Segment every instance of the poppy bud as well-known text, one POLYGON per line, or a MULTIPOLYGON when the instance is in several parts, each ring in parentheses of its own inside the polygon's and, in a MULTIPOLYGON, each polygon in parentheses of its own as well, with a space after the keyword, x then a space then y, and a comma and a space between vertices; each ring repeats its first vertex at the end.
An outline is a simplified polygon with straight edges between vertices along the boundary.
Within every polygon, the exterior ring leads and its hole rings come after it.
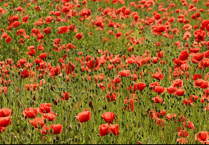
POLYGON ((58 103, 58 102, 55 98, 54 101, 53 101, 56 106, 58 103))
POLYGON ((36 99, 35 95, 33 98, 34 102, 36 99))
POLYGON ((91 107, 93 107, 93 102, 91 100, 89 103, 90 108, 91 107))
POLYGON ((72 128, 72 126, 70 124, 68 127, 69 132, 72 128))
MULTIPOLYGON (((105 111, 107 108, 106 104, 103 108, 105 111)), ((108 97, 108 99, 109 99, 109 98, 108 97)))
POLYGON ((56 140, 56 136, 54 139, 53 137, 53 142, 55 145, 56 140))
POLYGON ((34 105, 35 103, 34 99, 31 103, 31 105, 34 105))

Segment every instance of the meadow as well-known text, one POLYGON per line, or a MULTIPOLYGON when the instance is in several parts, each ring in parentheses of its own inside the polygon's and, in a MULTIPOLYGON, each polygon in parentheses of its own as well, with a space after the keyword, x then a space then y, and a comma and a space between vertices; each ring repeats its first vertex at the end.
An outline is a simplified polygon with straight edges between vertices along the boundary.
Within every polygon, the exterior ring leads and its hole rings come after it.
POLYGON ((86 0, 0 0, 0 138, 0 144, 81 144, 162 144, 209 144, 209 113, 209 72, 209 0, 86 0))

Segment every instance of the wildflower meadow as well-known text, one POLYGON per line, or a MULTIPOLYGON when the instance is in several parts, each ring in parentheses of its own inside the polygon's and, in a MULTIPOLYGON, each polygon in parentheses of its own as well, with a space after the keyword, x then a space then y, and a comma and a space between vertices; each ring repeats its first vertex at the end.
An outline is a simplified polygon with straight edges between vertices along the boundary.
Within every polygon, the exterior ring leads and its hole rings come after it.
POLYGON ((0 144, 108 144, 209 144, 209 30, 209 0, 72 0, 0 0, 0 144))

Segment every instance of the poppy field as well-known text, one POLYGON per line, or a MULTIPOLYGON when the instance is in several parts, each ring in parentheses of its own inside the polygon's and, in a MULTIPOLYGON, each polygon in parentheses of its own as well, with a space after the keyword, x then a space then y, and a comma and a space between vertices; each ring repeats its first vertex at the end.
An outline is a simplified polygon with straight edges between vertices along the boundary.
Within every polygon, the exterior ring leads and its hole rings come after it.
POLYGON ((108 144, 190 144, 209 144, 209 37, 209 0, 93 0, 0 0, 0 138, 0 144, 79 144, 108 144))

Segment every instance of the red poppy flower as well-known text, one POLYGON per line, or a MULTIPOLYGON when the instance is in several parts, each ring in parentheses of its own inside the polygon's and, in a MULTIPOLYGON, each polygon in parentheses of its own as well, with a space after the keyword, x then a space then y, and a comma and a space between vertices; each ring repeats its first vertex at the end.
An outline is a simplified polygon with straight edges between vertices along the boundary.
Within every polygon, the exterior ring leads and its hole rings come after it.
POLYGON ((206 144, 204 143, 208 144, 209 143, 208 138, 209 138, 208 134, 209 134, 207 131, 201 131, 195 134, 195 140, 201 142, 202 144, 206 144))
POLYGON ((172 86, 173 87, 179 87, 183 88, 183 81, 181 79, 177 79, 173 81, 172 86))
POLYGON ((37 41, 40 42, 42 38, 43 39, 44 38, 44 34, 41 33, 37 35, 37 41))
POLYGON ((38 108, 28 108, 24 110, 23 113, 24 116, 27 116, 27 118, 35 118, 38 114, 38 108))
POLYGON ((29 121, 31 125, 35 127, 36 128, 38 128, 39 125, 41 128, 45 125, 44 120, 44 118, 36 118, 34 119, 29 121))
POLYGON ((164 77, 165 76, 161 73, 155 73, 151 75, 154 76, 152 77, 158 80, 162 80, 164 77))
MULTIPOLYGON (((7 92, 7 87, 1 87, 0 90, 0 92, 6 94, 7 92)), ((7 85, 7 82, 5 82, 5 85, 7 85)), ((9 80, 8 83, 11 83, 9 80)))
POLYGON ((121 81, 120 77, 118 76, 114 78, 113 82, 116 83, 120 83, 121 81))
POLYGON ((117 136, 119 133, 119 128, 118 124, 114 124, 116 125, 111 125, 110 128, 111 132, 115 135, 117 136))
POLYGON ((44 103, 40 105, 39 109, 39 113, 49 113, 51 110, 51 103, 44 103))
POLYGON ((203 78, 202 77, 202 75, 200 74, 195 74, 192 76, 192 80, 195 80, 203 78))
POLYGON ((195 129, 194 124, 190 121, 186 122, 188 123, 185 122, 183 123, 185 127, 192 129, 195 129))
POLYGON ((189 141, 185 138, 178 138, 177 140, 178 144, 187 144, 188 142, 189 141))
POLYGON ((62 132, 63 126, 60 124, 52 124, 51 126, 50 124, 50 129, 52 129, 52 134, 61 134, 62 132))
POLYGON ((155 65, 158 61, 158 57, 152 57, 152 61, 155 65))
POLYGON ((11 37, 9 36, 6 38, 6 42, 9 43, 12 41, 11 37))
POLYGON ((161 51, 157 53, 156 54, 159 59, 163 58, 164 53, 165 52, 161 51))
MULTIPOLYGON (((148 112, 150 113, 148 115, 151 119, 155 120, 153 119, 157 119, 156 111, 152 109, 148 112)), ((147 110, 146 109, 146 111, 147 111, 147 110)))
POLYGON ((209 84, 209 82, 207 81, 203 81, 202 85, 200 86, 199 87, 203 89, 208 88, 209 84))
POLYGON ((41 59, 46 59, 47 55, 47 53, 41 53, 38 57, 41 59))
POLYGON ((100 75, 95 75, 94 78, 95 78, 95 82, 98 82, 98 78, 99 80, 103 80, 105 76, 103 75, 105 74, 98 74, 100 75))
POLYGON ((169 120, 173 119, 177 117, 177 115, 173 113, 169 113, 166 115, 166 119, 169 120))
POLYGON ((160 112, 156 112, 158 118, 163 118, 166 114, 166 110, 160 110, 160 112))
POLYGON ((55 119, 57 115, 57 113, 55 113, 52 111, 48 112, 50 113, 43 113, 42 117, 48 120, 48 121, 52 121, 55 120, 55 119))
MULTIPOLYGON (((69 32, 69 28, 67 26, 63 26, 58 28, 59 29, 58 34, 66 33, 69 32)), ((75 36, 78 37, 78 36, 75 36)), ((78 39, 80 39, 78 38, 78 39)), ((80 37, 80 36, 79 36, 80 37)), ((82 37, 82 36, 81 36, 82 37)))
POLYGON ((165 123, 163 123, 167 121, 165 120, 160 118, 156 118, 154 121, 154 123, 162 127, 165 127, 165 123))
POLYGON ((183 102, 183 104, 188 105, 193 105, 193 101, 191 99, 187 99, 185 98, 183 102))
POLYGON ((20 21, 16 21, 12 23, 15 28, 16 28, 21 25, 21 22, 20 21))
POLYGON ((64 99, 67 100, 70 98, 69 95, 69 93, 67 92, 63 93, 62 94, 64 99))
POLYGON ((203 59, 204 55, 204 53, 196 53, 192 56, 198 61, 199 61, 203 59))
POLYGON ((61 45, 60 44, 62 40, 63 39, 58 38, 55 38, 53 41, 53 46, 57 47, 61 45))
POLYGON ((66 65, 65 70, 66 74, 70 74, 74 71, 75 67, 75 65, 71 62, 70 62, 66 65))
POLYGON ((50 128, 48 126, 44 126, 42 129, 41 131, 40 129, 40 133, 43 134, 50 134, 50 128))
POLYGON ((165 92, 165 88, 161 86, 157 86, 154 88, 154 92, 155 92, 159 94, 161 94, 165 92))
POLYGON ((200 48, 190 48, 189 50, 194 53, 196 53, 200 51, 200 48))
POLYGON ((202 79, 199 79, 195 80, 195 85, 197 86, 201 86, 203 84, 204 80, 202 79))
MULTIPOLYGON (((204 52, 205 54, 205 58, 208 58, 209 56, 209 50, 208 50, 204 52)), ((206 45, 207 45, 208 48, 209 45, 209 40, 206 45)))
POLYGON ((29 15, 27 15, 22 18, 23 23, 28 23, 29 15))
POLYGON ((90 68, 98 68, 100 64, 100 62, 99 58, 96 58, 96 60, 93 58, 91 58, 87 63, 86 65, 90 68))
POLYGON ((146 87, 146 84, 141 82, 140 82, 138 83, 137 84, 137 89, 141 91, 145 89, 144 88, 146 87))
POLYGON ((6 128, 7 127, 0 127, 0 133, 4 132, 6 128))
POLYGON ((208 111, 209 111, 209 103, 205 106, 205 110, 208 111))
POLYGON ((77 120, 81 123, 91 120, 91 112, 89 111, 84 111, 80 113, 79 112, 77 117, 76 115, 77 120))
POLYGON ((181 137, 189 137, 189 133, 185 130, 181 130, 178 132, 178 136, 181 137))
POLYGON ((122 33, 121 32, 117 32, 115 35, 116 40, 117 38, 122 36, 122 33))
POLYGON ((187 50, 184 50, 180 53, 179 58, 182 62, 183 61, 187 60, 187 59, 189 56, 189 54, 187 50))
POLYGON ((125 107, 123 107, 123 110, 126 110, 127 107, 128 111, 131 109, 133 112, 134 110, 134 100, 133 99, 129 99, 128 101, 127 96, 124 101, 125 107))
POLYGON ((182 89, 177 89, 176 91, 176 95, 181 96, 185 95, 184 94, 184 90, 182 89))
POLYGON ((155 102, 153 103, 162 103, 163 101, 164 100, 157 95, 157 96, 153 98, 151 99, 155 102))
POLYGON ((104 136, 110 133, 111 133, 110 127, 109 124, 103 124, 99 126, 100 136, 104 136))
POLYGON ((115 113, 110 112, 106 112, 100 116, 102 116, 102 117, 108 124, 113 122, 115 117, 115 113))
POLYGON ((108 70, 112 70, 114 67, 114 65, 113 64, 109 64, 108 66, 108 70))
POLYGON ((36 53, 37 52, 33 49, 29 50, 29 52, 27 54, 30 56, 34 56, 36 53))
POLYGON ((19 45, 22 45, 24 41, 23 37, 22 39, 21 37, 19 40, 19 45))
POLYGON ((134 47, 132 46, 128 48, 129 52, 132 52, 134 49, 134 47))
POLYGON ((200 96, 195 95, 191 95, 190 98, 190 100, 194 101, 193 102, 197 100, 199 97, 200 96))
POLYGON ((155 13, 154 16, 154 18, 158 20, 159 18, 160 20, 161 16, 159 13, 155 13))
POLYGON ((177 121, 181 122, 185 122, 186 118, 184 115, 180 115, 179 117, 178 115, 178 120, 177 121))
POLYGON ((123 70, 119 72, 118 75, 122 77, 126 77, 131 75, 130 70, 123 70))
POLYGON ((117 101, 116 98, 117 97, 116 93, 112 93, 110 91, 106 97, 108 99, 108 103, 110 101, 117 101), (109 100, 109 98, 110 98, 110 99, 109 100))
POLYGON ((199 30, 196 30, 194 31, 195 41, 200 42, 200 41, 204 41, 205 39, 205 37, 206 35, 204 30, 197 29, 199 30))
POLYGON ((154 89, 155 87, 160 85, 159 82, 154 82, 150 84, 149 88, 154 89))
POLYGON ((10 125, 11 119, 10 117, 0 117, 0 127, 8 127, 6 126, 10 125))
POLYGON ((42 10, 41 6, 37 5, 34 7, 37 12, 38 12, 42 10))
POLYGON ((43 31, 46 35, 50 34, 51 32, 51 27, 46 27, 43 31))
POLYGON ((183 65, 182 63, 180 67, 182 71, 188 71, 189 69, 189 64, 185 63, 183 65))
POLYGON ((53 13, 54 15, 58 17, 59 15, 60 17, 61 13, 60 11, 57 11, 53 13))
POLYGON ((168 87, 167 90, 168 93, 171 94, 175 94, 175 93, 177 89, 178 88, 172 87, 168 87))
POLYGON ((6 117, 11 116, 12 112, 12 109, 9 109, 5 107, 1 109, 0 110, 0 117, 6 117))
POLYGON ((131 10, 129 9, 125 9, 124 11, 124 15, 129 15, 131 12, 131 10))
POLYGON ((8 34, 5 32, 3 32, 3 34, 1 36, 2 40, 3 39, 8 37, 8 34))
POLYGON ((83 37, 82 35, 84 34, 77 33, 75 37, 79 40, 83 37))
POLYGON ((164 26, 157 25, 159 26, 154 26, 153 29, 155 33, 159 35, 160 34, 165 31, 166 31, 166 27, 164 26))

